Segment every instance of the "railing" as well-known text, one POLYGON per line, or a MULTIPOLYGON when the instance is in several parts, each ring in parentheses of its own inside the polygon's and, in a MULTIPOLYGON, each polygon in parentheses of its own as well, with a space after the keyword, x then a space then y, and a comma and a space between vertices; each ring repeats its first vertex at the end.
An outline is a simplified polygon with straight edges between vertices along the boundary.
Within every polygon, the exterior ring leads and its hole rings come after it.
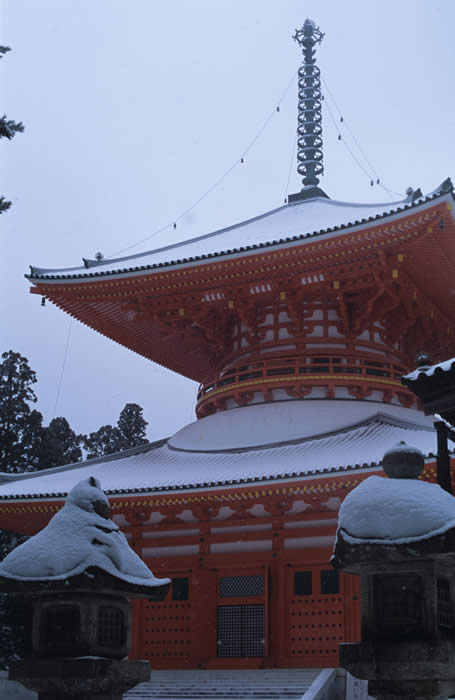
POLYGON ((229 390, 242 389, 242 384, 256 380, 258 384, 276 381, 272 378, 282 377, 291 380, 307 376, 310 384, 312 374, 315 380, 318 375, 324 375, 324 379, 334 380, 341 375, 351 375, 353 380, 361 378, 368 379, 373 383, 375 378, 390 380, 399 384, 401 376, 408 370, 403 366, 393 362, 363 357, 350 357, 331 355, 324 356, 277 358, 273 358, 249 362, 242 362, 206 379, 199 387, 197 398, 198 402, 208 399, 212 392, 224 393, 223 389, 229 390))

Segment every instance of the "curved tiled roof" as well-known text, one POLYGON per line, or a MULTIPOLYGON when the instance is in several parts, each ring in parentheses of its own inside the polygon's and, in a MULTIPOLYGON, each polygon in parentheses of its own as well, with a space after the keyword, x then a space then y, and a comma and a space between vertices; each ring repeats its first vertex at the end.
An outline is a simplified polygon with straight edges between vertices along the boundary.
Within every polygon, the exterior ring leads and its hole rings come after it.
POLYGON ((430 377, 436 374, 442 375, 445 373, 451 372, 455 367, 455 358, 451 358, 445 361, 431 365, 425 366, 421 366, 408 374, 403 378, 405 383, 409 385, 421 378, 426 377, 430 377))
POLYGON ((332 433, 259 448, 237 448, 214 452, 199 452, 171 448, 167 440, 149 444, 126 452, 33 474, 15 475, 2 475, 0 482, 0 499, 62 498, 80 480, 92 475, 101 481, 104 491, 111 495, 223 488, 263 482, 290 480, 342 473, 350 470, 377 467, 381 462, 384 452, 402 439, 418 448, 428 456, 436 450, 436 437, 433 430, 383 414, 377 414, 363 422, 332 433))
POLYGON ((412 201, 411 197, 397 202, 378 204, 358 204, 342 202, 320 197, 291 203, 256 217, 232 226, 185 241, 138 254, 110 260, 84 260, 84 266, 58 269, 48 269, 31 266, 31 272, 27 277, 32 281, 98 278, 117 274, 145 272, 166 267, 203 261, 230 255, 254 251, 324 235, 332 234, 394 216, 422 207, 453 191, 451 180, 447 180, 433 192, 412 201))

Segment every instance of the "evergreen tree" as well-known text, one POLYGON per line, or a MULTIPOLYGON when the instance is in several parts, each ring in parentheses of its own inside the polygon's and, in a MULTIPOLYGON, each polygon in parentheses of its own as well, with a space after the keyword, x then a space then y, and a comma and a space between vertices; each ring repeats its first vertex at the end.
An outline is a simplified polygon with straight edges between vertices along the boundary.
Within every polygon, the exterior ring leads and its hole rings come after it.
POLYGON ((117 427, 121 435, 122 449, 126 449, 147 443, 146 434, 146 430, 148 423, 143 416, 143 411, 142 407, 135 403, 127 403, 121 412, 118 420, 117 427))
MULTIPOLYGON (((36 374, 30 367, 27 359, 18 353, 10 351, 2 354, 0 366, 0 471, 13 473, 60 465, 81 459, 82 453, 80 446, 82 436, 77 436, 71 429, 66 419, 62 417, 54 419, 47 427, 43 427, 41 413, 30 406, 38 400, 32 386, 37 382, 36 374)), ((31 633, 30 624, 31 609, 27 599, 22 596, 0 593, 0 667, 5 668, 11 659, 20 658, 29 653, 31 633)), ((0 559, 4 558, 8 553, 28 538, 10 531, 0 530, 0 559)))
POLYGON ((42 428, 40 443, 38 450, 39 456, 38 468, 43 469, 72 463, 81 460, 82 456, 81 446, 84 436, 76 434, 71 428, 66 418, 62 417, 57 417, 52 420, 47 427, 42 428))
POLYGON ((84 440, 84 446, 87 451, 87 458, 90 459, 114 453, 121 450, 121 437, 120 432, 117 428, 110 425, 105 425, 100 427, 97 431, 90 433, 84 440))
MULTIPOLYGON (((27 656, 31 653, 31 624, 32 612, 30 599, 23 597, 5 593, 0 593, 0 668, 7 668, 9 661, 27 656)), ((25 536, 0 529, 0 559, 4 558, 13 549, 29 538, 25 536)))
MULTIPOLYGON (((30 367, 26 358, 17 353, 11 351, 2 353, 0 367, 0 471, 13 473, 34 470, 38 459, 38 447, 42 429, 42 414, 29 406, 37 401, 33 386, 36 381, 36 375, 30 367)), ((9 660, 22 657, 27 651, 30 634, 29 620, 30 614, 30 607, 24 598, 0 592, 0 667, 5 668, 9 660)), ((0 558, 2 559, 13 549, 28 538, 6 530, 0 530, 0 558)))
POLYGON ((10 350, 2 354, 0 365, 0 472, 16 473, 35 469, 39 460, 38 451, 38 444, 42 429, 42 414, 29 406, 38 400, 32 386, 37 381, 35 372, 31 369, 26 358, 10 350))
POLYGON ((84 439, 84 446, 87 451, 87 458, 93 458, 107 455, 147 443, 146 434, 147 421, 143 417, 143 409, 137 404, 129 403, 122 409, 116 426, 104 425, 98 431, 90 433, 90 435, 84 439))
MULTIPOLYGON (((10 140, 14 137, 17 132, 24 132, 24 127, 22 123, 7 119, 6 115, 3 115, 0 119, 0 138, 6 138, 10 140)), ((6 211, 11 205, 11 201, 6 200, 4 197, 0 196, 0 213, 6 211)), ((10 50, 10 47, 4 46, 0 46, 0 59, 10 50)))

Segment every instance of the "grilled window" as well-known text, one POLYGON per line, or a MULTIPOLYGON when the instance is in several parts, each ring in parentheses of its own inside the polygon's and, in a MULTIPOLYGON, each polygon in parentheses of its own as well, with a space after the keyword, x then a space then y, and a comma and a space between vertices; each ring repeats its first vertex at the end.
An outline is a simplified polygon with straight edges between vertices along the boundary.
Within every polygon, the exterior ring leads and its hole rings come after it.
POLYGON ((445 579, 438 579, 437 584, 438 614, 438 623, 440 627, 451 628, 453 627, 453 613, 449 581, 445 579))
POLYGON ((265 623, 264 604, 252 604, 250 605, 223 605, 217 607, 217 657, 263 657, 265 653, 265 623))
POLYGON ((250 576, 224 576, 220 577, 220 597, 225 598, 263 596, 264 594, 264 576, 260 575, 252 575, 250 576))
POLYGON ((124 615, 123 611, 117 607, 105 605, 99 607, 98 614, 98 627, 97 642, 102 646, 114 648, 123 646, 126 640, 126 629, 124 615))

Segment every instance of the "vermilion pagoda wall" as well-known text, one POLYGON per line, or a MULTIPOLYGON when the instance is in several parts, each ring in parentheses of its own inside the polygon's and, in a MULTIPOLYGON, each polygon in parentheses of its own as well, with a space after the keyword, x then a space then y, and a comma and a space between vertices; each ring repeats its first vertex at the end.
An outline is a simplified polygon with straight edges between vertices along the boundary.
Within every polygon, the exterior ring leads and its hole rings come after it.
MULTIPOLYGON (((232 489, 221 494, 228 500, 191 508, 191 515, 199 518, 178 523, 178 514, 185 519, 190 513, 175 504, 159 524, 131 524, 128 528, 132 544, 147 562, 155 575, 188 580, 188 597, 184 600, 173 600, 172 589, 163 603, 136 602, 134 613, 134 640, 131 657, 147 659, 153 668, 330 667, 338 665, 338 645, 342 642, 358 641, 360 634, 360 595, 358 577, 340 575, 338 592, 322 591, 321 572, 332 572, 329 562, 336 531, 338 506, 348 491, 374 471, 370 470, 331 478, 308 479, 296 484, 266 486, 250 489, 232 489), (223 656, 220 646, 219 611, 229 606, 263 606, 265 618, 263 654, 244 656, 223 656), (255 596, 224 596, 220 585, 223 577, 252 577, 264 576, 264 592, 255 596), (312 574, 311 593, 297 594, 295 588, 295 573, 312 574), (241 497, 254 492, 254 504, 241 497)), ((435 464, 426 464, 425 479, 435 480, 435 464)))
MULTIPOLYGON (((188 595, 186 600, 173 600, 172 589, 164 603, 136 602, 134 614, 135 630, 132 658, 148 659, 153 668, 321 667, 338 665, 338 644, 343 641, 356 641, 359 637, 359 585, 355 577, 340 575, 339 591, 327 593, 321 589, 321 572, 332 572, 329 562, 337 524, 337 509, 344 495, 370 473, 352 474, 329 478, 309 479, 294 483, 227 490, 218 494, 218 502, 179 505, 161 511, 166 517, 157 524, 142 521, 134 524, 135 515, 126 515, 131 543, 156 574, 188 581, 188 595), (237 612, 248 607, 264 613, 265 623, 262 647, 243 657, 239 651, 230 656, 223 656, 223 636, 217 619, 221 615, 237 612), (264 589, 260 595, 223 595, 221 584, 224 577, 263 577, 264 589), (297 594, 294 587, 296 573, 311 577, 311 592, 297 594)), ((238 620, 232 623, 234 637, 239 624, 238 620)))
MULTIPOLYGON (((136 602, 134 606, 132 658, 148 659, 153 668, 250 667, 335 666, 338 662, 338 644, 343 641, 356 641, 359 636, 359 587, 356 577, 340 575, 338 591, 323 592, 320 572, 331 571, 329 560, 336 531, 338 507, 347 493, 376 470, 363 468, 358 470, 285 482, 254 484, 217 490, 146 494, 111 498, 111 514, 126 534, 132 547, 142 556, 156 575, 186 581, 188 591, 174 599, 172 589, 164 603, 136 602), (229 613, 236 607, 253 606, 264 611, 265 626, 260 654, 224 656, 220 652, 217 618, 220 608, 229 613), (257 595, 223 595, 220 585, 222 577, 263 577, 264 589, 257 595), (295 591, 295 573, 311 576, 311 590, 295 591)), ((41 529, 62 504, 62 499, 0 502, 0 527, 31 534, 41 529)), ((426 465, 424 479, 435 480, 435 463, 426 465)))
MULTIPOLYGON (((134 617, 135 632, 131 658, 147 659, 153 668, 322 667, 338 666, 338 644, 343 641, 358 641, 360 632, 359 589, 357 578, 350 576, 341 576, 339 592, 335 594, 321 594, 321 571, 330 570, 329 559, 331 550, 327 548, 310 548, 274 556, 260 552, 244 554, 228 554, 209 557, 202 563, 191 557, 168 560, 160 572, 173 578, 187 577, 189 582, 188 601, 173 601, 171 593, 163 603, 139 602, 135 604, 134 617), (264 643, 259 655, 221 657, 216 613, 222 606, 264 606, 265 620, 264 643), (264 595, 223 597, 219 594, 221 577, 264 576, 265 584, 264 595), (294 595, 294 576, 296 572, 312 572, 312 595, 294 595)), ((157 571, 155 562, 148 562, 157 571)))

